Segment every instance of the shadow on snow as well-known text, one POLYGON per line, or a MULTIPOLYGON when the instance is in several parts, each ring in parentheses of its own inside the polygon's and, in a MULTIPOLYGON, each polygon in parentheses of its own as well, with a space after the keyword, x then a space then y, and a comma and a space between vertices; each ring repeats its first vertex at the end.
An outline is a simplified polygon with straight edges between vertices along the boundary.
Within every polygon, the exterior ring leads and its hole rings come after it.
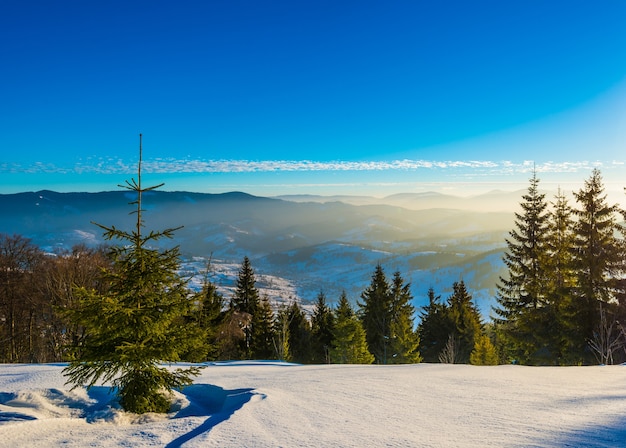
POLYGON ((202 434, 207 433, 219 424, 229 419, 236 411, 240 409, 255 395, 259 395, 264 398, 264 395, 256 393, 250 388, 246 388, 230 390, 226 390, 217 386, 205 384, 196 384, 185 387, 182 392, 190 402, 190 404, 177 412, 174 418, 209 416, 204 422, 193 430, 185 434, 180 436, 168 444, 165 448, 176 448, 202 434))
MULTIPOLYGON (((48 389, 39 391, 35 394, 0 392, 0 404, 13 409, 6 411, 0 411, 0 425, 35 420, 39 418, 24 412, 19 412, 19 409, 32 410, 37 409, 44 401, 50 404, 49 408, 53 410, 52 416, 67 416, 69 410, 69 415, 79 418, 83 418, 89 423, 112 420, 112 409, 120 409, 114 388, 102 386, 94 386, 88 389, 88 399, 70 394, 57 389, 48 389)), ((186 403, 179 403, 179 409, 173 409, 169 416, 173 419, 192 417, 208 417, 198 427, 170 442, 166 447, 173 448, 178 447, 198 436, 207 433, 217 425, 229 419, 236 411, 240 409, 256 395, 265 398, 265 396, 256 392, 251 388, 246 388, 227 390, 214 385, 204 384, 193 384, 179 391, 181 395, 185 397, 186 403)))

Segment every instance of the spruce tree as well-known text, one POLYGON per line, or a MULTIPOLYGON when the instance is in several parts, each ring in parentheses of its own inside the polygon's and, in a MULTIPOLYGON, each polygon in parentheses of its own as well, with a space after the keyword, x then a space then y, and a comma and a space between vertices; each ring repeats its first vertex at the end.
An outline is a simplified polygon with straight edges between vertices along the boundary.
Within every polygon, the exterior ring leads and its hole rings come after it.
POLYGON ((450 317, 447 304, 441 302, 441 297, 435 294, 434 290, 431 286, 428 291, 429 304, 421 308, 420 316, 421 320, 418 326, 417 330, 420 342, 420 353, 423 358, 423 361, 432 363, 439 362, 439 356, 444 349, 448 341, 450 335, 453 331, 454 325, 450 317))
POLYGON ((298 363, 309 363, 311 359, 311 327, 304 311, 301 307, 298 302, 294 300, 288 307, 288 322, 289 348, 291 360, 298 363))
POLYGON ((290 321, 290 313, 289 308, 285 303, 278 308, 274 321, 274 348, 277 359, 288 362, 292 360, 291 356, 291 352, 289 344, 290 335, 289 331, 290 321))
POLYGON ((382 267, 379 263, 376 267, 369 286, 361 295, 363 302, 359 302, 361 322, 365 331, 369 350, 374 356, 377 364, 388 364, 388 358, 391 354, 389 345, 391 338, 392 310, 392 297, 389 285, 382 267))
MULTIPOLYGON (((219 347, 220 331, 226 317, 224 296, 217 291, 217 286, 210 281, 206 275, 201 290, 196 299, 199 303, 199 307, 197 321, 206 334, 208 349, 206 360, 212 361, 218 359, 220 352, 219 347)), ((210 267, 207 268, 207 274, 210 267)))
POLYGON ((342 364, 371 364, 375 359, 373 355, 369 352, 365 332, 361 323, 355 314, 347 298, 345 291, 343 291, 339 300, 335 313, 335 325, 333 331, 333 338, 334 344, 330 351, 331 359, 333 363, 342 364))
POLYGON ((620 293, 620 281, 624 272, 624 260, 623 243, 617 236, 620 230, 616 216, 620 210, 618 205, 608 205, 600 170, 594 169, 589 179, 585 181, 584 187, 574 194, 579 206, 574 212, 578 219, 576 223, 574 245, 577 282, 571 307, 572 323, 578 331, 571 343, 579 353, 582 361, 592 361, 586 342, 591 340, 594 332, 600 323, 600 309, 602 302, 608 310, 608 304, 614 303, 620 293))
POLYGON ((414 325, 414 316, 415 310, 411 302, 413 298, 410 291, 410 283, 405 284, 400 272, 396 271, 393 278, 391 288, 392 306, 391 337, 390 346, 391 352, 391 356, 387 361, 392 364, 417 363, 421 361, 421 357, 419 351, 419 336, 415 330, 414 325))
POLYGON ((570 352, 567 341, 571 339, 568 322, 571 317, 568 312, 572 297, 572 292, 576 283, 574 261, 574 229, 573 212, 560 188, 552 204, 552 208, 549 213, 546 243, 546 268, 545 299, 541 317, 535 329, 544 349, 538 352, 535 361, 542 364, 554 364, 558 365, 571 363, 570 352))
POLYGON ((274 347, 274 342, 275 338, 274 331, 274 315, 268 298, 265 294, 261 299, 257 310, 252 319, 252 338, 253 342, 252 347, 252 356, 256 359, 276 359, 276 354, 274 347))
POLYGON ((255 274, 250 262, 249 258, 245 256, 240 267, 236 283, 236 289, 230 305, 231 309, 239 313, 244 313, 250 316, 251 320, 250 325, 246 325, 243 330, 245 336, 242 342, 241 350, 244 358, 250 359, 254 351, 253 342, 253 333, 254 317, 257 312, 260 305, 260 298, 258 289, 256 287, 256 281, 255 274))
POLYGON ((498 365, 498 358, 496 349, 489 337, 485 335, 482 335, 477 338, 469 360, 472 365, 498 365))
POLYGON ((162 185, 146 188, 141 185, 141 135, 138 177, 126 183, 125 188, 136 194, 136 228, 129 232, 113 227, 100 226, 108 240, 118 239, 122 244, 111 247, 112 268, 103 273, 108 286, 107 292, 101 294, 92 289, 82 288, 77 291, 79 305, 66 313, 72 322, 84 328, 84 335, 75 349, 76 358, 63 370, 73 388, 84 385, 90 388, 99 381, 113 383, 121 405, 126 411, 137 413, 154 412, 167 412, 170 406, 169 394, 172 390, 192 383, 192 378, 200 372, 196 367, 171 370, 161 367, 159 363, 181 361, 181 355, 202 344, 204 337, 198 326, 191 322, 192 306, 186 283, 179 275, 179 247, 161 251, 149 246, 164 238, 171 238, 176 229, 143 233, 142 194, 162 185))
POLYGON ((470 355, 475 345, 476 341, 482 334, 482 326, 480 314, 472 301, 472 296, 468 293, 464 281, 453 283, 453 293, 448 302, 448 310, 454 329, 452 334, 456 342, 457 357, 458 363, 468 363, 470 355))
POLYGON ((330 363, 330 352, 333 342, 334 317, 331 308, 327 305, 326 296, 322 290, 318 295, 311 320, 312 344, 312 357, 311 361, 314 363, 330 363))
POLYGON ((545 296, 545 284, 546 240, 548 221, 545 194, 539 193, 539 180, 534 171, 527 193, 522 197, 523 201, 520 205, 523 213, 515 213, 515 228, 509 233, 510 238, 506 239, 507 247, 503 260, 508 270, 508 276, 499 278, 497 302, 498 306, 493 309, 498 317, 494 319, 506 336, 511 348, 517 359, 523 362, 529 362, 541 345, 535 334, 539 315, 545 296))

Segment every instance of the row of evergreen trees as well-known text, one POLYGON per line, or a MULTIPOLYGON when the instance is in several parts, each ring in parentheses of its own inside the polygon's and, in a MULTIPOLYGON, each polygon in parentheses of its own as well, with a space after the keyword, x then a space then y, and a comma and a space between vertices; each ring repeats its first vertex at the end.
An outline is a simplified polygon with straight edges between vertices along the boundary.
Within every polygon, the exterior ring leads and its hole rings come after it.
POLYGON ((453 284, 453 293, 446 303, 442 303, 431 288, 429 292, 430 303, 421 310, 421 322, 415 327, 416 310, 413 305, 410 284, 405 283, 400 272, 396 271, 389 282, 381 264, 376 266, 369 285, 362 293, 355 309, 343 291, 335 308, 329 307, 325 292, 319 292, 310 319, 298 302, 282 305, 274 313, 267 297, 261 297, 257 288, 254 272, 248 257, 244 257, 236 282, 236 290, 228 303, 213 283, 206 280, 199 301, 199 324, 209 333, 210 359, 278 359, 302 363, 366 363, 389 364, 417 363, 424 359, 430 362, 497 364, 496 350, 486 334, 482 319, 463 281, 453 284))
POLYGON ((608 203, 600 171, 595 168, 581 190, 573 193, 578 207, 571 207, 565 195, 560 190, 550 204, 539 190, 539 181, 535 172, 521 204, 521 212, 516 213, 515 229, 510 232, 504 261, 508 269, 508 275, 500 279, 494 320, 502 358, 516 360, 525 364, 543 364, 562 365, 598 362, 609 363, 624 359, 624 331, 619 322, 626 322, 626 302, 624 274, 626 270, 626 247, 624 241, 623 211, 615 204, 608 203))

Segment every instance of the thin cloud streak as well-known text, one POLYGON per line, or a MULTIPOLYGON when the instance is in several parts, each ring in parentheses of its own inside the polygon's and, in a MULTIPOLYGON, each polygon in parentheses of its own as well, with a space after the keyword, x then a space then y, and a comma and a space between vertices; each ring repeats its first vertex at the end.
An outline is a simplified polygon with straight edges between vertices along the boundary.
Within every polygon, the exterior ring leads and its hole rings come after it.
MULTIPOLYGON (((572 173, 588 171, 594 168, 607 169, 624 168, 624 161, 603 161, 551 162, 535 163, 531 161, 516 162, 508 161, 479 161, 475 160, 445 161, 412 160, 408 159, 389 161, 316 161, 306 160, 298 161, 288 160, 262 161, 240 160, 219 160, 211 161, 193 160, 155 159, 142 162, 142 169, 147 173, 161 174, 188 173, 247 173, 280 172, 311 172, 322 171, 326 172, 397 171, 417 171, 421 170, 438 171, 460 171, 483 175, 500 175, 529 173, 535 170, 539 173, 572 173)), ((136 162, 126 162, 120 159, 100 159, 78 163, 72 167, 58 166, 52 163, 38 162, 29 166, 13 163, 0 163, 0 173, 45 174, 132 174, 136 172, 136 162)))

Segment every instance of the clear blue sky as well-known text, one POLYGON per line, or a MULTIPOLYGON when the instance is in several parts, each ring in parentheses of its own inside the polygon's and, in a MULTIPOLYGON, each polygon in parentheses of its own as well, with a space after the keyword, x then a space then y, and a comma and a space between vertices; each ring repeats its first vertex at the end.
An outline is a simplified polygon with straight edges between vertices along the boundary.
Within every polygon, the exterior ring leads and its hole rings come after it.
POLYGON ((546 182, 582 184, 593 166, 600 166, 607 182, 620 189, 626 184, 626 2, 622 0, 590 1, 323 1, 28 1, 6 0, 0 6, 0 194, 49 188, 61 191, 109 191, 131 176, 137 160, 138 134, 143 133, 146 176, 174 189, 214 192, 241 190, 256 194, 321 193, 387 193, 445 188, 468 192, 481 185, 490 188, 525 187, 533 162, 546 182))

